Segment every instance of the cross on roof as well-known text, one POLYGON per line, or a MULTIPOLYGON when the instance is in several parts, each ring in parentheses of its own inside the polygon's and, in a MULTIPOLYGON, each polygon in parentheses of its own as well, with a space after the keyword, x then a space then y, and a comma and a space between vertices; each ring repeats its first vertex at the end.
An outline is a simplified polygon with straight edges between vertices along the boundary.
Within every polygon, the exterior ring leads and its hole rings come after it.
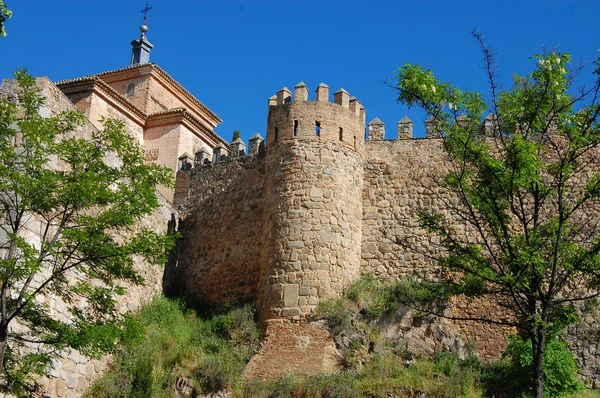
POLYGON ((149 8, 148 3, 146 3, 145 8, 141 11, 144 15, 144 23, 145 23, 147 19, 147 15, 148 11, 152 9, 152 7, 150 7, 149 8))

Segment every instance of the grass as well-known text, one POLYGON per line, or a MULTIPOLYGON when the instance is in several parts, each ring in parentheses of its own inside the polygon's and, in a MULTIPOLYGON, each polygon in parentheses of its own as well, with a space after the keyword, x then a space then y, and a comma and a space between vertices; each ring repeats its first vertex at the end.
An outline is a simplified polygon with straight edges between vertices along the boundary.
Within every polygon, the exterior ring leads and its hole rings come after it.
MULTIPOLYGON (((315 375, 301 380, 290 375, 277 380, 263 381, 244 381, 242 375, 245 365, 258 348, 258 332, 252 307, 244 306, 208 316, 199 316, 181 302, 158 296, 133 316, 129 325, 129 336, 113 359, 110 370, 94 383, 85 396, 91 398, 147 397, 151 398, 174 397, 175 383, 183 377, 191 383, 191 397, 227 389, 233 397, 272 398, 285 397, 302 398, 415 397, 426 396, 430 398, 461 397, 469 398, 498 396, 497 392, 510 386, 511 380, 503 380, 503 376, 514 370, 514 364, 507 360, 485 363, 473 357, 461 361, 455 354, 448 352, 438 353, 432 358, 408 352, 379 337, 379 322, 398 309, 398 302, 407 297, 427 301, 413 282, 392 281, 381 282, 371 278, 363 278, 349 288, 345 298, 321 301, 315 312, 317 317, 325 320, 333 336, 343 336, 348 345, 340 350, 345 358, 343 371, 332 375, 315 375)), ((586 390, 563 396, 573 398, 600 398, 598 392, 586 390)))
POLYGON ((224 389, 236 390, 241 388, 243 368, 251 356, 256 352, 258 341, 258 334, 251 307, 240 307, 224 313, 205 318, 199 317, 180 302, 157 296, 134 316, 134 322, 141 332, 124 343, 120 353, 114 356, 110 371, 92 385, 86 396, 90 398, 150 397, 155 398, 172 397, 175 383, 179 377, 184 377, 192 381, 192 390, 198 392, 209 392, 224 389))

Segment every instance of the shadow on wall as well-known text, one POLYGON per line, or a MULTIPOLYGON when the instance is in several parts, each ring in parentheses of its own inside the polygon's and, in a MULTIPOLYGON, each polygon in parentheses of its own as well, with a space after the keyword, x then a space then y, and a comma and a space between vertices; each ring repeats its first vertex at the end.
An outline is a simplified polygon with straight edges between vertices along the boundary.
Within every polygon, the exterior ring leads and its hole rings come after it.
MULTIPOLYGON (((172 298, 181 297, 184 290, 181 268, 178 265, 179 254, 181 250, 181 239, 177 239, 174 246, 168 256, 163 275, 163 292, 165 296, 172 298)), ((180 218, 178 223, 177 220, 173 212, 167 226, 168 233, 181 232, 181 225, 183 221, 180 218), (179 224, 179 229, 177 229, 178 224, 179 224)))

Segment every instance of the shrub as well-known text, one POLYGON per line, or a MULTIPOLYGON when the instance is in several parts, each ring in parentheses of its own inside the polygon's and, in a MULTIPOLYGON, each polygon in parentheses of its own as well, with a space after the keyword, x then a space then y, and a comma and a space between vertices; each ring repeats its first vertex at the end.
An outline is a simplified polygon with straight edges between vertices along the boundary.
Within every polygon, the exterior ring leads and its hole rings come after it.
POLYGON ((369 321, 376 320, 385 312, 391 309, 395 301, 393 290, 394 282, 389 281, 383 282, 376 279, 373 276, 369 275, 358 280, 347 288, 346 295, 349 299, 361 307, 361 311, 369 321))
MULTIPOLYGON (((507 348, 503 354, 503 360, 491 363, 484 372, 484 381, 489 392, 504 392, 516 396, 528 396, 532 394, 531 387, 531 380, 533 376, 533 360, 531 343, 530 339, 524 339, 518 336, 511 336, 507 348)), ((567 348, 566 343, 560 341, 554 335, 547 343, 543 365, 544 371, 544 386, 545 394, 549 397, 562 397, 582 389, 583 385, 577 378, 577 368, 574 358, 567 348)))
POLYGON ((315 310, 315 314, 317 317, 321 317, 325 320, 330 331, 334 335, 338 335, 348 331, 352 328, 351 321, 351 316, 344 299, 326 299, 319 302, 315 310))
POLYGON ((258 342, 258 330, 254 321, 254 313, 250 306, 233 309, 206 319, 197 316, 195 312, 189 309, 180 301, 167 299, 162 296, 156 296, 151 302, 145 305, 131 318, 130 322, 133 328, 142 328, 144 338, 137 338, 135 334, 121 347, 120 353, 113 358, 112 369, 95 382, 86 395, 90 397, 116 398, 127 397, 172 397, 174 385, 179 376, 192 378, 194 387, 207 391, 216 391, 222 388, 241 389, 241 384, 243 367, 256 350, 258 342))

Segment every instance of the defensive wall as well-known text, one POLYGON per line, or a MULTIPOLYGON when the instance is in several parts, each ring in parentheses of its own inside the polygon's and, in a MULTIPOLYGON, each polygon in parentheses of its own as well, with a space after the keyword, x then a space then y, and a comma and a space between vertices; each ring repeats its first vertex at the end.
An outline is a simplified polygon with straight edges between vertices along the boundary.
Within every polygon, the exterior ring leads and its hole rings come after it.
MULTIPOLYGON (((452 216, 448 206, 458 201, 439 186, 439 179, 448 171, 441 140, 432 120, 426 121, 427 138, 412 138, 412 123, 407 117, 398 122, 398 139, 385 139, 385 125, 376 117, 365 130, 366 113, 360 102, 341 89, 334 94, 334 102, 329 102, 329 88, 323 84, 317 87, 315 101, 308 101, 308 88, 301 82, 293 93, 286 87, 269 99, 266 142, 258 135, 251 139, 247 156, 242 141, 232 143, 231 156, 221 155, 209 159, 201 153, 180 160, 174 204, 184 216, 180 226, 184 239, 178 248, 177 286, 195 298, 219 305, 237 301, 254 301, 267 338, 260 354, 251 362, 249 376, 279 375, 286 371, 285 366, 268 364, 264 358, 277 356, 280 345, 268 342, 290 339, 297 350, 287 350, 289 358, 305 358, 308 352, 320 351, 319 361, 329 364, 321 369, 332 372, 331 359, 321 348, 330 343, 322 339, 309 344, 310 338, 302 339, 302 326, 320 299, 339 297, 347 285, 362 275, 374 275, 379 278, 406 278, 435 279, 439 271, 431 258, 440 253, 438 238, 417 227, 417 210, 430 209, 452 216), (285 322, 298 325, 296 330, 285 322)), ((466 322, 444 322, 445 335, 452 335, 473 346, 481 357, 496 358, 506 345, 506 335, 515 331, 507 327, 466 322)), ((586 317, 585 328, 589 344, 582 345, 570 329, 574 352, 585 367, 583 373, 591 380, 597 379, 598 359, 590 360, 590 346, 598 347, 598 336, 592 337, 596 322, 586 317)), ((486 314, 498 319, 505 316, 495 305, 481 300, 470 301, 454 300, 448 308, 453 315, 486 314)), ((431 338, 431 328, 425 327, 415 346, 451 350, 450 344, 431 338)), ((456 227, 470 233, 458 221, 456 227)))
MULTIPOLYGON (((360 102, 343 90, 338 90, 330 103, 329 87, 322 84, 317 88, 315 101, 310 101, 307 86, 299 83, 293 92, 284 88, 270 98, 266 140, 257 134, 250 139, 248 147, 239 139, 227 146, 219 144, 212 148, 202 147, 192 156, 185 153, 179 157, 175 201, 178 212, 164 199, 160 209, 140 223, 163 231, 179 217, 182 237, 165 270, 139 263, 147 285, 129 289, 129 295, 120 299, 121 311, 132 310, 161 289, 168 293, 186 292, 196 299, 219 305, 250 301, 256 303, 264 333, 262 351, 253 358, 246 371, 246 377, 272 377, 291 372, 306 374, 317 371, 330 372, 337 370, 339 357, 330 335, 322 325, 305 322, 320 299, 340 296, 345 287, 360 276, 368 274, 383 278, 435 278, 438 271, 430 257, 438 252, 437 238, 416 228, 416 211, 423 208, 434 209, 449 215, 447 205, 456 201, 438 186, 437 179, 447 171, 441 142, 432 120, 426 121, 427 139, 412 139, 412 122, 404 117, 398 124, 398 139, 386 139, 384 124, 376 117, 365 129, 366 113, 360 102)), ((420 323, 409 316, 385 332, 403 338, 409 348, 428 352, 449 349, 471 342, 482 357, 495 357, 504 348, 507 329, 498 326, 444 321, 437 324, 420 323)), ((71 350, 55 361, 50 376, 42 381, 51 396, 79 396, 106 367, 106 360, 94 361, 71 350)), ((568 329, 565 337, 582 367, 582 373, 592 386, 600 386, 599 314, 597 310, 568 329)), ((48 79, 38 79, 38 83, 48 101, 40 113, 48 115, 76 108, 48 79)), ((467 302, 456 300, 448 307, 456 316, 465 312, 504 315, 495 307, 483 301, 467 302)), ((54 297, 43 297, 44 302, 60 320, 70 316, 63 302, 54 297)), ((13 95, 14 87, 5 82, 0 95, 13 95)), ((85 123, 83 134, 96 128, 90 123, 85 123)))

